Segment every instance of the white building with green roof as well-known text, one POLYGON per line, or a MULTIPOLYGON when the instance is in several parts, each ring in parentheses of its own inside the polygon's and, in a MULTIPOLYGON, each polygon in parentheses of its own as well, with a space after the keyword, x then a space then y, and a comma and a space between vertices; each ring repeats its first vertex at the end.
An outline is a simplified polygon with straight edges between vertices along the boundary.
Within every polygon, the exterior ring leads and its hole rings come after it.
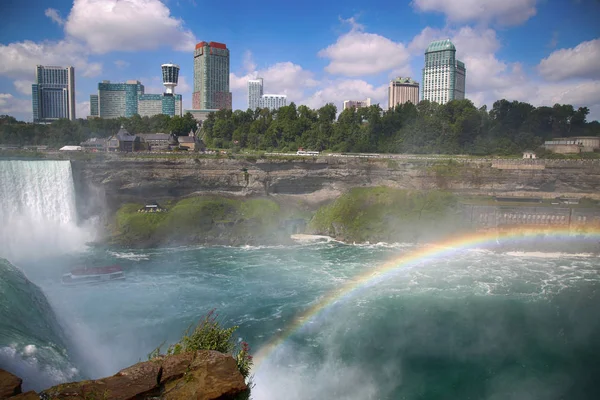
POLYGON ((465 98, 466 69, 464 63, 455 58, 456 49, 453 43, 448 39, 431 42, 428 47, 425 53, 425 64, 423 69, 422 90, 422 99, 441 104, 444 104, 452 100, 459 100, 465 98))

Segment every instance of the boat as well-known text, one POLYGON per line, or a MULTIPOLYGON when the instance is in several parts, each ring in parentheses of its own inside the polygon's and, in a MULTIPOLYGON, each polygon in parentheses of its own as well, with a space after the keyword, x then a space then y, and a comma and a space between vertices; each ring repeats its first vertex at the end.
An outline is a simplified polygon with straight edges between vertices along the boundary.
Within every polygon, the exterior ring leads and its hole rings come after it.
POLYGON ((62 283, 65 285, 94 284, 123 279, 125 278, 122 268, 116 264, 111 266, 78 268, 73 270, 68 273, 63 274, 62 279, 62 283))

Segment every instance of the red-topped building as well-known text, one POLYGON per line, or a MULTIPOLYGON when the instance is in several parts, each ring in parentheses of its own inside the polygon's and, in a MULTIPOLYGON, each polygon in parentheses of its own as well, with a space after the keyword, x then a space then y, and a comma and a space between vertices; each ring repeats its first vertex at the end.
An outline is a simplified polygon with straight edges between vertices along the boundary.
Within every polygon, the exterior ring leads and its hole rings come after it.
POLYGON ((192 100, 192 106, 194 110, 232 109, 232 97, 229 87, 230 55, 226 44, 217 42, 208 42, 202 41, 195 46, 194 57, 194 90, 192 100))

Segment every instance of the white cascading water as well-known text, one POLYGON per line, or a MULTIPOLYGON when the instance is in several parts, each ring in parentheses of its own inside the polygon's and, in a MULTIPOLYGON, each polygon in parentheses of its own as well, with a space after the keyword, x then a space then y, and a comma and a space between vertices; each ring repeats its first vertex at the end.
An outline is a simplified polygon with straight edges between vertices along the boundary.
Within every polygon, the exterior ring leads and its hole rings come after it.
POLYGON ((38 259, 58 254, 62 254, 82 249, 87 241, 92 239, 91 230, 78 226, 74 185, 70 161, 0 161, 0 257, 15 261, 38 259))

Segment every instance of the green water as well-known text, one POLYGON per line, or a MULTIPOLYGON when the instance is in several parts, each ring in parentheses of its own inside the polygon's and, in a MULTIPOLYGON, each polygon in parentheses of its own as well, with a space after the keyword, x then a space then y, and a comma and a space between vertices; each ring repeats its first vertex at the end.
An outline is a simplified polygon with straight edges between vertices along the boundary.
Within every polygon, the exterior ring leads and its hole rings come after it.
MULTIPOLYGON (((554 254, 495 254, 486 250, 457 251, 453 256, 410 265, 328 307, 287 339, 254 372, 253 399, 597 399, 600 349, 600 262, 597 257, 554 254)), ((185 248, 139 251, 89 250, 81 255, 63 256, 19 265, 43 289, 68 336, 72 357, 81 374, 92 377, 106 376, 141 359, 164 340, 174 342, 185 328, 215 307, 223 323, 239 325, 239 337, 258 350, 288 326, 296 315, 301 314, 333 290, 390 259, 415 249, 411 246, 353 246, 331 243, 301 246, 260 248, 185 248), (82 261, 91 266, 117 262, 125 268, 126 280, 95 286, 65 288, 58 283, 61 271, 82 261)), ((30 338, 25 334, 13 340, 26 343, 30 338)))

